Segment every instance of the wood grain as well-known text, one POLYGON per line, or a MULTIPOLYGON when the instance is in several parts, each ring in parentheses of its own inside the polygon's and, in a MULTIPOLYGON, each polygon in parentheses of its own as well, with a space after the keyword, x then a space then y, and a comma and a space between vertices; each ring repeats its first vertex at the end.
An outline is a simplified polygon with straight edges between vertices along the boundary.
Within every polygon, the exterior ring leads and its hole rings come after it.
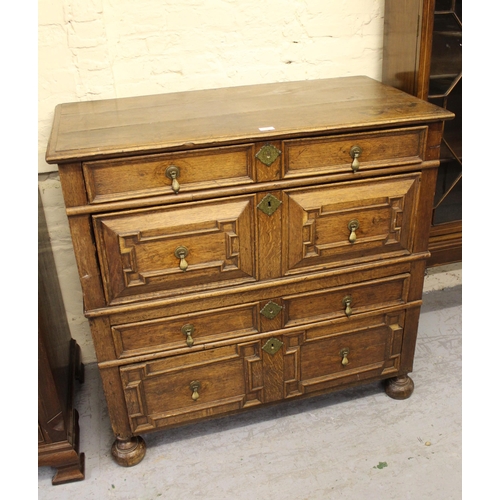
POLYGON ((407 376, 412 367, 422 295, 434 187, 443 122, 453 114, 363 76, 337 79, 271 84, 64 105, 58 106, 47 154, 48 160, 58 162, 83 291, 85 311, 90 323, 113 431, 117 437, 111 452, 119 465, 133 466, 145 457, 145 443, 136 435, 243 411, 251 408, 389 378, 400 382, 387 385, 390 397, 409 397, 413 383, 407 376), (180 168, 180 192, 175 193, 164 171, 172 163, 180 168), (352 169, 350 149, 355 144, 362 149, 359 168, 352 169), (257 152, 271 145, 278 154, 270 163, 257 152), (192 325, 192 342, 188 343, 183 327, 192 325), (358 223, 354 236, 350 224, 354 219, 358 223), (187 253, 181 258, 176 252, 181 246, 187 253))
POLYGON ((364 76, 246 86, 87 102, 60 104, 55 111, 54 127, 51 134, 46 156, 47 163, 59 163, 73 160, 112 157, 155 151, 183 150, 242 141, 248 142, 276 138, 353 130, 373 126, 389 126, 396 123, 415 123, 453 118, 453 114, 364 76))

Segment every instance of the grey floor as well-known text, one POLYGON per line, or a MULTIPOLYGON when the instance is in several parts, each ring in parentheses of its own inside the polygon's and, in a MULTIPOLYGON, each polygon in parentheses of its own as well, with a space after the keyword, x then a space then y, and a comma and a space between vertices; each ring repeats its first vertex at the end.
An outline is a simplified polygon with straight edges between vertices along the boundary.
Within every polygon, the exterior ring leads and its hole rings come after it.
POLYGON ((41 467, 38 472, 38 499, 98 499, 149 500, 157 499, 252 500, 312 500, 335 499, 359 500, 422 499, 457 500, 462 498, 462 348, 462 289, 460 284, 450 288, 425 292, 413 373, 415 390, 411 398, 399 402, 386 396, 379 383, 259 410, 244 414, 144 436, 147 444, 146 458, 133 468, 122 468, 111 461, 110 450, 113 439, 96 364, 85 366, 85 381, 77 395, 75 405, 80 414, 81 448, 86 457, 86 479, 80 482, 51 486, 53 468, 41 467))

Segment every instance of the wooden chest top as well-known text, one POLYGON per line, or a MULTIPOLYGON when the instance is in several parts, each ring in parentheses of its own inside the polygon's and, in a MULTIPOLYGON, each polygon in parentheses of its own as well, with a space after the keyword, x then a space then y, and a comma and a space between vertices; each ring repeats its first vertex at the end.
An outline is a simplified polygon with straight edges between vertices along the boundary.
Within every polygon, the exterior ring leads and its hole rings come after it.
POLYGON ((452 113, 364 76, 266 84, 94 101, 59 104, 56 108, 53 127, 46 154, 47 163, 58 163, 123 156, 132 154, 179 150, 231 144, 241 141, 255 141, 310 136, 334 132, 353 131, 367 128, 414 124, 453 118, 452 113))

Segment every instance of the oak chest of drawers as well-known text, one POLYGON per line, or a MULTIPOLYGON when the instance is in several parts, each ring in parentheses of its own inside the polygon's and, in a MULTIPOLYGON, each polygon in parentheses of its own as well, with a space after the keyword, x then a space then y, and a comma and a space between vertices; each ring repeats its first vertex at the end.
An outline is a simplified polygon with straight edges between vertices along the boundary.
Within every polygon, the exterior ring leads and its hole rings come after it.
POLYGON ((89 320, 115 438, 111 453, 120 465, 134 465, 145 456, 143 433, 383 379, 389 396, 404 399, 412 393, 411 373, 421 301, 432 206, 443 121, 453 118, 451 113, 363 76, 312 81, 280 83, 58 105, 47 151, 47 161, 58 165, 83 293, 85 313, 89 320))

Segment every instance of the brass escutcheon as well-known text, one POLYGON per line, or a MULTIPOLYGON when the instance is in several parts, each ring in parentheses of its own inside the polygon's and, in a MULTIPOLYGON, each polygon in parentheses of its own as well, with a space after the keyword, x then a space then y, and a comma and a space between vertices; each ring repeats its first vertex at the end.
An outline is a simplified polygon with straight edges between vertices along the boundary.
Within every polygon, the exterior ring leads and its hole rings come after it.
POLYGON ((283 308, 279 305, 272 301, 270 301, 261 309, 260 313, 265 317, 268 319, 273 319, 280 313, 283 308))
POLYGON ((255 156, 264 164, 269 167, 281 154, 281 151, 273 145, 268 144, 268 145, 263 146, 255 156))
POLYGON ((269 354, 272 355, 276 354, 279 351, 283 344, 284 343, 275 338, 270 338, 265 344, 262 349, 269 354))
POLYGON ((269 216, 270 216, 277 210, 282 203, 281 201, 271 194, 267 194, 256 207, 269 216))

